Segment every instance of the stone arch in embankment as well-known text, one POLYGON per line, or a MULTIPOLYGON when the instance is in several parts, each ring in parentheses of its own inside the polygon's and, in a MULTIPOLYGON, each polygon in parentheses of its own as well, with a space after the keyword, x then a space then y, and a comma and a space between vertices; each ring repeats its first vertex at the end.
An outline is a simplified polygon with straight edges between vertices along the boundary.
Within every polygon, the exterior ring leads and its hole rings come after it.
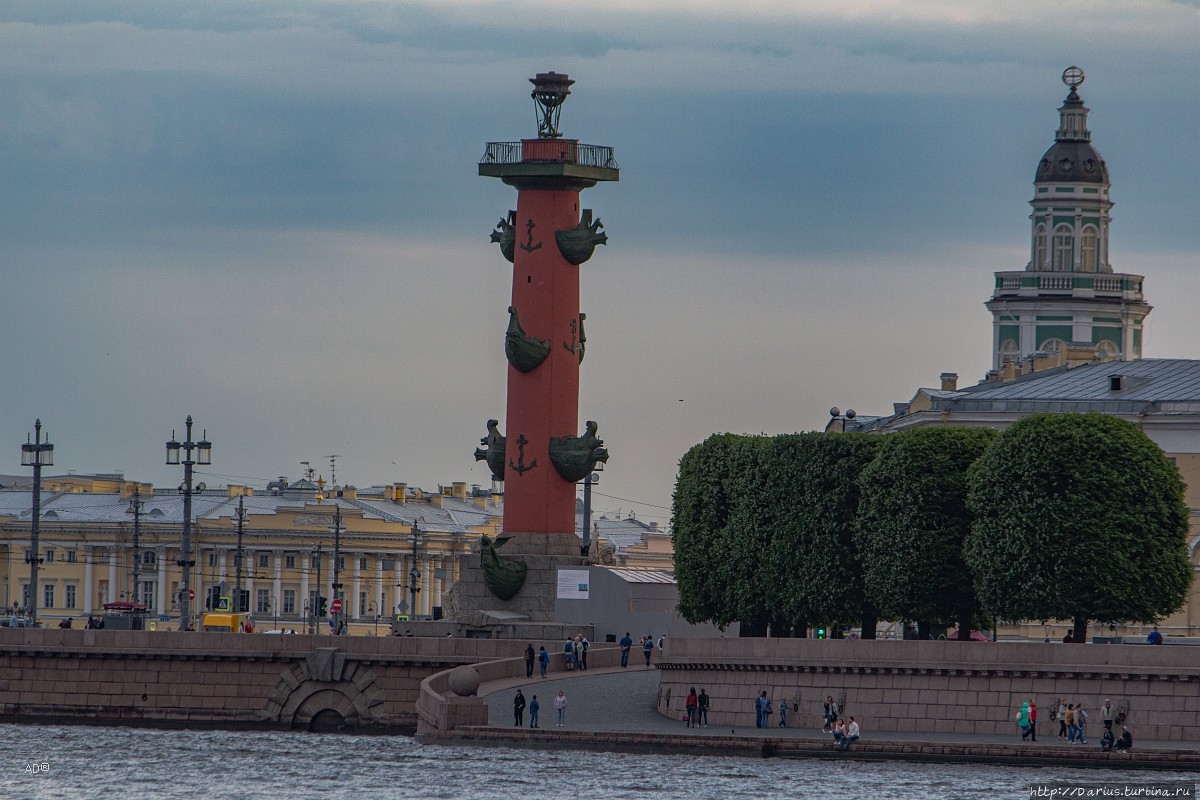
POLYGON ((269 721, 291 728, 327 731, 361 727, 372 727, 383 722, 378 716, 387 700, 374 672, 359 662, 349 660, 335 648, 318 648, 283 672, 268 698, 265 713, 269 721))

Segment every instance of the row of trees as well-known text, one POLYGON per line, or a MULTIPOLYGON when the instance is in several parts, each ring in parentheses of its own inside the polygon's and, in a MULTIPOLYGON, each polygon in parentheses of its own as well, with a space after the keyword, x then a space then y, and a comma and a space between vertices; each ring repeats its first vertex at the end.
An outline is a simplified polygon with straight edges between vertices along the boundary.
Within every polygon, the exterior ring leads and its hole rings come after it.
POLYGON ((722 628, 737 620, 749 631, 796 629, 803 636, 811 624, 857 624, 871 637, 878 619, 916 621, 923 637, 933 622, 957 621, 960 631, 970 631, 976 618, 1015 620, 1073 619, 1075 640, 1084 641, 1089 620, 1152 622, 1184 604, 1193 572, 1186 549, 1188 512, 1178 471, 1157 446, 1131 424, 1100 413, 1026 416, 1001 434, 990 429, 928 428, 881 436, 852 433, 811 433, 774 436, 714 435, 682 457, 674 498, 672 525, 681 614, 691 622, 710 621, 722 628))

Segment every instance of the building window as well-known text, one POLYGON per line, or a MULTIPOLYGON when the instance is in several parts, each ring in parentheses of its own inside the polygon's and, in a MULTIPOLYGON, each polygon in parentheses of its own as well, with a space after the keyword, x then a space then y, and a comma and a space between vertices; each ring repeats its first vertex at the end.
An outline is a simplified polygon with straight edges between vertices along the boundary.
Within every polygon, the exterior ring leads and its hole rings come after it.
POLYGON ((142 581, 141 588, 140 602, 146 606, 147 610, 152 611, 156 610, 156 581, 142 581))
POLYGON ((30 590, 30 584, 21 584, 21 596, 22 600, 21 605, 24 608, 28 608, 30 604, 29 600, 31 595, 30 590))
POLYGON ((367 565, 368 559, 365 557, 361 557, 359 560, 359 565, 360 569, 367 569, 367 565))
POLYGON ((269 568, 269 554, 258 554, 258 566, 261 568, 269 568))
POLYGON ((55 607, 55 586, 52 584, 43 584, 43 606, 48 609, 55 607))
POLYGON ((153 551, 143 551, 141 560, 144 565, 149 565, 151 566, 156 565, 157 561, 156 553, 153 551))
POLYGON ((217 556, 215 550, 208 553, 207 559, 207 563, 209 567, 215 567, 217 564, 217 556))
POLYGON ((1045 269, 1047 262, 1047 234, 1045 225, 1038 225, 1035 234, 1035 265, 1036 269, 1041 270, 1045 269))
POLYGON ((1051 338, 1044 340, 1039 348, 1040 351, 1050 353, 1054 353, 1058 352, 1065 347, 1065 342, 1056 338, 1051 338))
POLYGON ((77 587, 74 585, 67 585, 64 587, 65 601, 64 606, 69 609, 75 609, 77 606, 77 587))
POLYGON ((45 563, 50 563, 54 562, 55 551, 52 549, 47 549, 45 552, 45 563))
POLYGON ((1081 240, 1081 268, 1083 272, 1096 272, 1097 268, 1097 232, 1095 227, 1088 226, 1083 229, 1081 240))
POLYGON ((292 569, 296 568, 296 557, 293 555, 285 555, 284 562, 285 568, 292 569))
POLYGON ((1073 234, 1071 228, 1065 225, 1060 225, 1055 229, 1054 240, 1054 252, 1053 271, 1072 271, 1073 262, 1073 234))
POLYGON ((369 609, 366 592, 359 592, 359 603, 358 608, 360 611, 369 609))
POLYGON ((296 589, 284 589, 282 601, 282 613, 290 615, 296 612, 296 589))
POLYGON ((345 557, 339 557, 337 560, 337 568, 340 570, 345 570, 345 557))
POLYGON ((311 568, 315 569, 319 568, 320 564, 320 556, 316 554, 311 555, 311 562, 310 564, 311 568))
POLYGON ((260 588, 256 590, 256 613, 263 614, 269 614, 271 611, 269 589, 260 588))
POLYGON ((382 569, 385 571, 393 571, 395 568, 395 559, 389 558, 383 558, 382 561, 382 569))
POLYGON ((66 561, 69 563, 76 563, 77 555, 75 550, 67 550, 66 553, 66 561))

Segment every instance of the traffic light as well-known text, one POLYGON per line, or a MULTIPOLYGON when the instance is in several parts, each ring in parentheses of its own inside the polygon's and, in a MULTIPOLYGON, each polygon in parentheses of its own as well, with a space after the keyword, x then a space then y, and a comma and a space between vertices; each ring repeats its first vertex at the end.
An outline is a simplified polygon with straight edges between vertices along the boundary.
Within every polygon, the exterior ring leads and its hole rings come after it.
POLYGON ((319 599, 319 612, 320 616, 325 616, 327 613, 328 601, 326 597, 322 596, 319 599))
POLYGON ((825 628, 818 628, 817 633, 817 639, 824 639, 826 634, 825 628))

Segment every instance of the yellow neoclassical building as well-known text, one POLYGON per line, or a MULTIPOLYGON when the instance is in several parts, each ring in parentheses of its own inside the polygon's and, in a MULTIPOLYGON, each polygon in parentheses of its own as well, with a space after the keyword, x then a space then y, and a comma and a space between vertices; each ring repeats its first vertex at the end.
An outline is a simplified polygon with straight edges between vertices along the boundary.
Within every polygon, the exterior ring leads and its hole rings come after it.
MULTIPOLYGON (((383 626, 398 615, 425 618, 439 617, 442 593, 457 580, 462 562, 477 545, 480 534, 496 535, 501 525, 501 495, 457 482, 429 493, 400 483, 360 490, 348 487, 331 491, 305 480, 273 482, 264 492, 236 485, 193 495, 191 538, 193 613, 198 618, 215 597, 234 596, 238 584, 237 553, 241 521, 241 589, 257 624, 298 630, 315 621, 310 612, 321 597, 342 599, 344 619, 361 632, 378 621, 383 626), (334 566, 341 589, 334 595, 334 566)), ((50 477, 44 479, 39 524, 38 620, 47 627, 71 617, 77 625, 101 613, 106 602, 129 601, 147 605, 153 622, 172 629, 179 627, 183 499, 180 493, 126 480, 120 475, 50 477)), ((31 490, 25 487, 0 490, 0 599, 8 609, 25 606, 30 577, 31 490)))

